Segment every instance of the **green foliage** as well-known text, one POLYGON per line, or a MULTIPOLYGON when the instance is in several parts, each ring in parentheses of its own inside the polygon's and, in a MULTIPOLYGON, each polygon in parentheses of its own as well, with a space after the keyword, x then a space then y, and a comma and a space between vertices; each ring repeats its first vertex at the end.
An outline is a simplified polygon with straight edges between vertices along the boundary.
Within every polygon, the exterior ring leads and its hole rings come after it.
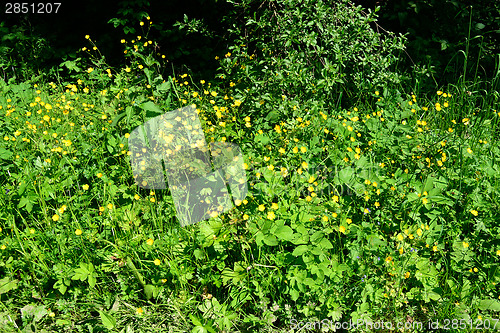
MULTIPOLYGON (((288 331, 293 322, 380 320, 387 322, 423 322, 455 318, 473 321, 496 318, 498 311, 500 204, 498 128, 500 113, 494 106, 499 91, 492 91, 489 99, 466 94, 467 85, 446 87, 429 97, 394 89, 401 75, 390 70, 403 39, 376 35, 360 8, 339 3, 334 13, 322 3, 303 7, 291 1, 270 2, 249 24, 254 31, 221 56, 218 80, 195 80, 189 72, 166 77, 162 72, 165 63, 148 34, 121 43, 126 55, 123 66, 111 67, 91 37, 82 56, 62 64, 70 73, 58 82, 0 83, 0 238, 0 324, 5 331, 90 331, 147 332, 288 331), (184 228, 179 226, 170 190, 146 190, 136 185, 131 171, 127 139, 133 129, 161 113, 194 104, 208 142, 235 142, 243 151, 250 194, 229 212, 184 228), (341 43, 342 33, 354 36, 350 48, 341 43), (355 62, 367 51, 365 67, 355 62), (339 65, 329 72, 322 62, 339 65), (303 18, 293 26, 288 19, 303 18)), ((256 3, 243 3, 242 14, 256 3)))
POLYGON ((328 107, 335 105, 342 100, 360 100, 368 92, 380 86, 392 86, 400 83, 401 75, 394 71, 404 45, 404 37, 376 32, 370 24, 377 20, 376 11, 365 13, 361 7, 351 6, 348 1, 341 1, 334 4, 314 1, 278 1, 263 4, 257 12, 252 10, 253 1, 245 1, 238 4, 238 13, 244 24, 234 23, 231 32, 239 37, 230 49, 233 56, 226 56, 221 63, 225 75, 239 84, 240 90, 249 89, 256 95, 263 97, 270 95, 284 95, 291 99, 307 100, 312 99, 324 101, 328 107))
POLYGON ((22 25, 15 25, 11 27, 6 26, 5 22, 0 22, 0 67, 2 79, 11 82, 15 81, 19 82, 30 79, 32 75, 36 75, 42 63, 51 57, 51 51, 45 38, 31 33, 22 25))

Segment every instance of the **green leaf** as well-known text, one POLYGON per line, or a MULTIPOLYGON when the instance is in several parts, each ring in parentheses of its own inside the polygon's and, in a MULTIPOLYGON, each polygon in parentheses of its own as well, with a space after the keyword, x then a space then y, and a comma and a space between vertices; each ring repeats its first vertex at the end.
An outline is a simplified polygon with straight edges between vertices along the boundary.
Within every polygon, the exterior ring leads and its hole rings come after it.
POLYGON ((46 315, 48 314, 48 312, 45 307, 45 306, 41 305, 37 306, 32 304, 28 304, 21 309, 22 317, 33 317, 33 319, 36 323, 46 315))
POLYGON ((0 280, 0 295, 8 292, 11 290, 16 289, 17 287, 18 280, 11 280, 7 277, 4 277, 4 278, 0 280))
POLYGON ((500 311, 500 303, 498 300, 494 299, 482 299, 484 300, 480 300, 478 307, 481 310, 487 310, 500 311))
POLYGON ((3 148, 0 148, 0 159, 8 159, 14 154, 11 151, 3 148))
POLYGON ((164 82, 160 84, 156 87, 156 89, 158 92, 162 92, 170 90, 171 86, 170 82, 169 81, 165 81, 167 82, 164 82))
POLYGON ((278 237, 281 240, 289 241, 293 240, 294 236, 293 235, 293 230, 288 226, 279 226, 274 233, 274 235, 278 237))
POLYGON ((146 111, 149 111, 160 114, 166 112, 157 106, 157 105, 150 101, 143 103, 139 107, 146 111))
POLYGON ((103 324, 107 329, 112 329, 116 327, 116 320, 112 315, 107 313, 103 311, 99 311, 100 317, 103 324))
POLYGON ((276 236, 272 234, 269 234, 265 236, 263 240, 266 245, 270 246, 274 246, 278 245, 278 242, 276 236))
POLYGON ((292 255, 297 257, 300 256, 309 250, 309 247, 306 245, 300 245, 296 247, 292 253, 292 255))
POLYGON ((148 300, 152 298, 157 296, 159 292, 159 289, 156 287, 150 284, 146 285, 145 284, 144 291, 146 296, 148 300))

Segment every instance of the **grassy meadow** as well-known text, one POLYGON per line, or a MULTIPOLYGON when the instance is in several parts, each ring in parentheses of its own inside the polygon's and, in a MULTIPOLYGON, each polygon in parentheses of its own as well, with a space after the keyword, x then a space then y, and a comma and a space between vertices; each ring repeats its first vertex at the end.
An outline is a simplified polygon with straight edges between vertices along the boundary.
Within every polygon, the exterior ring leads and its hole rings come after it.
MULTIPOLYGON (((324 64, 324 73, 301 61, 301 50, 274 48, 269 41, 249 46, 242 41, 217 57, 221 67, 213 77, 202 78, 188 71, 166 75, 161 70, 171 65, 158 53, 144 28, 143 34, 115 41, 123 46, 124 66, 109 67, 90 36, 82 39, 81 60, 63 64, 70 74, 49 79, 42 74, 24 82, 0 81, 0 332, 333 332, 335 323, 361 320, 366 322, 409 323, 406 328, 377 330, 381 332, 426 332, 430 321, 449 332, 499 329, 500 197, 499 138, 498 73, 493 81, 484 82, 464 75, 459 84, 437 87, 429 94, 414 81, 401 80, 382 67, 363 78, 356 69, 334 69, 334 61, 324 64), (128 140, 132 131, 150 118, 190 105, 197 110, 207 142, 231 142, 239 145, 244 155, 249 192, 230 212, 181 228, 169 189, 143 189, 133 181, 128 140)), ((381 50, 365 66, 397 63, 398 57, 381 50)), ((151 17, 147 16, 137 26, 146 28, 151 17)), ((353 51, 354 60, 367 45, 353 51)), ((352 331, 373 331, 363 326, 352 331)), ((342 46, 343 35, 333 44, 342 46)))

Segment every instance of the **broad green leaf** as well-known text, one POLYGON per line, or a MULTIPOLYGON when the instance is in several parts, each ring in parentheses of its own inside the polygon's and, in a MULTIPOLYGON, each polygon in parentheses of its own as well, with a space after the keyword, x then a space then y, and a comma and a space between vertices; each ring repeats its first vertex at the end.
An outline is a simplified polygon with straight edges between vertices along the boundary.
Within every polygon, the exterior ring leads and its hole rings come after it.
POLYGON ((165 111, 163 110, 154 103, 150 101, 149 101, 140 105, 140 108, 145 109, 143 110, 150 111, 156 113, 164 113, 165 111))
POLYGON ((281 240, 290 241, 294 238, 293 234, 293 230, 288 226, 279 226, 274 233, 274 235, 278 237, 281 240))
POLYGON ((11 151, 4 148, 0 148, 0 159, 8 159, 14 154, 11 151))
POLYGON ((11 280, 7 277, 4 277, 4 278, 0 280, 0 295, 8 292, 11 290, 16 289, 17 287, 18 280, 11 280))
POLYGON ((297 257, 302 255, 304 253, 309 250, 309 247, 306 245, 300 245, 296 247, 292 253, 292 255, 297 257))

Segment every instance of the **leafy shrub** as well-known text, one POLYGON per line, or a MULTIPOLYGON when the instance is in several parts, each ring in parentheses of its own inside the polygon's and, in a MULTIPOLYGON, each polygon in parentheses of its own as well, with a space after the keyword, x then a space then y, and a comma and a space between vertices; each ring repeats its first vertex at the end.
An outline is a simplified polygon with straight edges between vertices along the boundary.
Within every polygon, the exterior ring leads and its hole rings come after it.
POLYGON ((366 93, 379 86, 392 86, 398 84, 402 77, 395 71, 401 51, 404 47, 405 37, 376 32, 371 25, 377 18, 376 11, 365 13, 360 6, 354 7, 347 1, 340 1, 333 4, 328 2, 281 0, 263 4, 257 12, 251 12, 253 1, 244 1, 238 4, 237 13, 244 18, 233 24, 232 33, 239 37, 233 46, 229 47, 232 56, 226 56, 221 63, 225 76, 240 84, 241 89, 250 89, 255 96, 286 96, 304 101, 311 99, 321 100, 330 105, 346 100, 362 100, 366 93))

